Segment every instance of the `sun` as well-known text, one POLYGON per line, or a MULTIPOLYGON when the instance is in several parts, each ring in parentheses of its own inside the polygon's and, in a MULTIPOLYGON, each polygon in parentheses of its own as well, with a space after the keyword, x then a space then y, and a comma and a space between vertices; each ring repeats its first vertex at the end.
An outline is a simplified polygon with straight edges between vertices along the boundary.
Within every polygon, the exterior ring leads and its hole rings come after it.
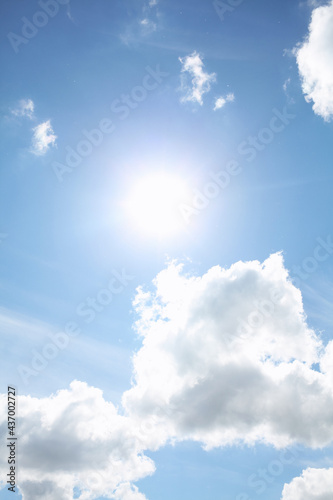
POLYGON ((188 198, 188 191, 185 182, 177 175, 164 172, 158 172, 139 179, 135 184, 126 201, 127 212, 135 226, 140 232, 161 238, 172 236, 179 232, 184 226, 184 221, 179 208, 182 203, 188 198))

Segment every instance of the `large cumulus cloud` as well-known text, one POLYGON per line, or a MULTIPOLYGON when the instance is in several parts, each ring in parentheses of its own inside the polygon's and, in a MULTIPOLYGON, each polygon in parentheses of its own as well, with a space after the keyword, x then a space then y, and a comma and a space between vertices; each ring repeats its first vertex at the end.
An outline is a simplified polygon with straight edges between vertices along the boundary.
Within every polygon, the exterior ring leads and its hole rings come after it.
MULTIPOLYGON (((24 500, 72 500, 74 486, 81 492, 80 500, 94 499, 100 496, 124 500, 144 500, 145 498, 132 483, 154 472, 154 465, 151 460, 143 455, 136 435, 137 431, 128 419, 120 415, 114 405, 104 399, 101 390, 87 386, 84 382, 72 382, 69 390, 61 390, 57 394, 41 399, 25 396, 19 397, 19 480, 18 485, 24 500)), ((5 404, 1 404, 2 412, 0 417, 1 429, 5 429, 6 423, 5 404)), ((1 466, 4 478, 7 472, 7 464, 2 461, 1 466)), ((0 457, 4 460, 6 454, 3 449, 0 457)))
MULTIPOLYGON (((171 262, 155 279, 151 291, 138 288, 134 303, 138 316, 135 326, 143 344, 133 358, 133 386, 123 394, 122 409, 105 400, 101 390, 76 381, 67 389, 45 398, 19 397, 19 448, 20 466, 19 487, 24 500, 72 500, 79 490, 81 500, 92 500, 101 496, 117 500, 146 500, 134 483, 154 472, 154 463, 144 454, 145 450, 156 450, 166 443, 190 439, 200 442, 207 448, 246 442, 250 444, 262 442, 282 447, 298 442, 312 447, 320 447, 330 444, 333 434, 333 341, 324 347, 319 337, 307 324, 300 292, 291 282, 281 254, 273 254, 265 261, 239 262, 226 269, 216 266, 200 276, 185 272, 181 265, 171 262)), ((316 473, 311 470, 284 487, 283 500, 327 500, 325 490, 316 498, 308 487, 316 473)), ((6 396, 2 395, 0 409, 0 432, 6 428, 6 396)), ((7 472, 6 461, 0 463, 1 473, 7 472)), ((331 488, 329 471, 326 483, 331 488)))
POLYGON ((207 448, 244 441, 248 443, 259 441, 270 443, 278 447, 298 442, 314 447, 329 444, 333 434, 333 397, 330 376, 324 371, 316 371, 313 365, 322 359, 324 349, 319 338, 307 325, 300 292, 291 282, 280 254, 275 254, 264 262, 239 262, 226 269, 214 267, 201 277, 186 275, 180 265, 172 264, 158 275, 154 282, 155 290, 148 292, 139 289, 135 304, 139 317, 136 327, 143 340, 143 345, 134 358, 134 381, 132 389, 124 394, 123 403, 129 415, 150 422, 155 431, 150 434, 148 446, 156 446, 168 436, 177 439, 192 439, 202 442, 207 448))
POLYGON ((291 483, 284 486, 283 492, 281 500, 332 500, 333 490, 333 469, 319 469, 309 468, 304 471, 300 477, 293 479, 291 483))

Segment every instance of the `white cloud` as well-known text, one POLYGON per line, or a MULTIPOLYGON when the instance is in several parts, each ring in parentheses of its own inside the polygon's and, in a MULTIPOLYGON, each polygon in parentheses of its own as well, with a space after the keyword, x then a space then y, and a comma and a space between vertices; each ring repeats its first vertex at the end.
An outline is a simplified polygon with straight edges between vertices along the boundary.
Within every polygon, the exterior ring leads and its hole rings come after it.
POLYGON ((222 108, 223 107, 229 102, 233 102, 235 99, 235 97, 233 93, 230 93, 223 97, 224 96, 222 96, 216 99, 215 103, 214 110, 215 111, 222 108))
POLYGON ((50 147, 55 145, 57 137, 54 133, 50 120, 48 120, 36 126, 33 130, 32 151, 35 155, 39 156, 43 155, 47 152, 50 147))
POLYGON ((333 0, 331 0, 328 5, 318 7, 313 10, 307 39, 298 47, 293 50, 296 55, 299 71, 302 81, 302 87, 305 98, 308 102, 313 101, 313 111, 322 117, 327 121, 331 120, 333 116, 333 0))
MULTIPOLYGON (((101 496, 121 500, 146 500, 134 483, 155 471, 154 463, 142 452, 157 449, 166 443, 190 439, 203 443, 207 449, 228 444, 264 442, 283 447, 297 442, 314 447, 325 446, 333 440, 333 340, 325 348, 316 334, 307 325, 300 292, 291 282, 281 254, 273 254, 264 262, 238 262, 226 269, 215 266, 202 276, 185 273, 181 265, 172 262, 154 279, 154 291, 138 289, 134 304, 138 314, 136 329, 142 339, 142 346, 133 358, 133 386, 123 394, 122 402, 125 416, 103 398, 102 391, 77 381, 72 383, 69 390, 62 390, 53 396, 39 399, 28 396, 19 397, 20 421, 20 467, 19 486, 25 500, 72 500, 74 486, 81 491, 80 500, 92 500, 101 496), (314 370, 313 363, 319 363, 320 371, 314 370)), ((322 496, 312 496, 310 485, 315 482, 316 473, 308 471, 285 487, 282 500, 328 500, 324 486, 332 493, 331 472, 320 480, 322 496)), ((0 433, 6 429, 6 404, 0 405, 0 433)), ((0 470, 5 473, 7 466, 4 453, 0 453, 0 470)), ((6 394, 0 397, 5 404, 6 394)))
POLYGON ((210 91, 212 82, 213 84, 216 80, 215 72, 210 74, 204 71, 204 65, 201 56, 195 51, 190 55, 179 59, 182 65, 181 71, 182 75, 181 84, 181 89, 185 94, 180 101, 185 102, 196 102, 202 105, 203 103, 202 96, 206 93, 210 91), (189 84, 186 73, 191 77, 191 84, 189 84))
POLYGON ((322 5, 328 0, 307 0, 306 5, 312 8, 315 7, 317 7, 322 5))
POLYGON ((14 116, 21 117, 26 117, 30 119, 32 119, 34 114, 34 104, 32 100, 30 99, 24 99, 20 100, 17 106, 14 110, 11 111, 14 116))
POLYGON ((147 34, 157 30, 157 24, 151 20, 147 18, 145 18, 140 21, 141 28, 142 27, 144 30, 146 35, 147 34))
POLYGON ((309 468, 304 471, 300 477, 293 479, 291 483, 284 486, 281 500, 332 500, 333 484, 333 468, 329 469, 317 469, 309 468))
POLYGON ((290 95, 290 90, 292 83, 292 81, 290 77, 284 81, 282 88, 287 98, 289 104, 294 104, 295 102, 294 98, 290 95))
POLYGON ((288 78, 288 80, 287 78, 283 84, 283 88, 284 92, 287 92, 288 86, 289 86, 291 82, 291 78, 288 78))
POLYGON ((312 370, 312 364, 318 362, 323 348, 315 333, 307 326, 300 291, 293 286, 284 267, 281 255, 275 254, 264 262, 238 262, 229 269, 213 268, 200 278, 181 273, 181 267, 173 264, 159 274, 155 280, 156 291, 146 293, 139 289, 135 304, 140 317, 136 326, 144 345, 134 357, 134 386, 123 395, 123 403, 129 414, 153 424, 155 431, 150 434, 149 447, 155 447, 169 436, 179 440, 190 439, 204 443, 208 448, 243 441, 249 443, 260 441, 273 444, 278 447, 298 442, 315 447, 331 443, 333 432, 333 395, 329 375, 312 370))
POLYGON ((140 6, 137 6, 138 10, 137 15, 127 23, 123 32, 119 35, 122 42, 123 43, 128 46, 135 44, 144 37, 149 37, 154 33, 162 29, 163 25, 161 13, 158 8, 158 0, 152 0, 140 6))
MULTIPOLYGON (((24 500, 72 500, 74 486, 82 491, 80 500, 91 500, 100 496, 122 500, 145 500, 145 496, 140 493, 132 483, 137 480, 153 473, 155 469, 153 462, 142 454, 137 436, 137 430, 127 418, 119 415, 113 404, 105 401, 101 390, 87 386, 84 382, 72 382, 69 390, 62 390, 50 397, 39 399, 28 396, 19 396, 20 420, 19 465, 19 487, 24 500)), ((6 454, 3 448, 1 456, 0 468, 6 478, 7 469, 6 454)), ((6 429, 5 404, 1 404, 0 429, 6 429)), ((5 394, 0 397, 5 403, 5 394)))

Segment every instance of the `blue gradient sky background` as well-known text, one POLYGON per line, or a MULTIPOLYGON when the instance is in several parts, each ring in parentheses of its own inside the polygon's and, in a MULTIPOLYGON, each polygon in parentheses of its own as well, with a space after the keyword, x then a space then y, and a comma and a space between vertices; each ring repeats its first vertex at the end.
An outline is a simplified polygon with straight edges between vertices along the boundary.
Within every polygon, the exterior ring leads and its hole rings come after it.
MULTIPOLYGON (((3 0, 1 8, 2 71, 1 112, 1 204, 0 231, 4 235, 0 248, 2 315, 3 346, 1 367, 2 393, 9 382, 17 385, 20 394, 42 397, 68 386, 74 378, 103 389, 105 398, 119 405, 122 393, 129 388, 132 374, 131 356, 142 344, 132 331, 133 315, 131 303, 138 285, 149 284, 169 258, 190 261, 189 266, 200 275, 216 264, 226 267, 240 260, 265 260, 272 252, 283 251, 286 268, 295 276, 295 267, 312 254, 319 238, 326 240, 332 229, 332 125, 313 112, 311 103, 305 102, 293 49, 307 34, 312 8, 304 2, 283 0, 274 2, 245 0, 221 21, 211 0, 161 1, 149 8, 141 1, 75 0, 60 6, 56 16, 15 53, 7 34, 21 32, 23 15, 30 20, 39 8, 38 3, 3 0), (124 214, 122 202, 137 179, 161 169, 180 176, 192 190, 203 188, 209 179, 209 171, 220 171, 232 158, 238 161, 243 171, 174 237, 161 239, 140 233, 124 214), (59 332, 69 320, 78 322, 82 334, 40 374, 24 385, 16 369, 18 363, 29 364, 32 349, 42 349, 46 331, 59 332), (103 118, 112 119, 115 129, 60 183, 51 167, 56 162, 64 163, 67 146, 75 149, 82 137, 82 129, 94 130, 103 118), (181 103, 181 59, 196 51, 202 57, 205 72, 217 74, 201 105, 193 102, 181 103), (77 313, 77 306, 89 296, 94 296, 110 279, 113 271, 124 269, 133 277, 123 291, 88 324, 77 313), (295 117, 252 161, 239 152, 239 144, 268 125, 276 110, 286 109, 295 117), (110 108, 115 100, 143 82, 148 66, 169 74, 123 119, 110 108), (41 156, 31 153, 32 128, 50 119, 57 143, 41 156), (34 101, 34 118, 14 116, 12 112, 22 98, 34 101), (235 100, 214 112, 214 99, 234 92, 235 100), (146 18, 150 24, 146 27, 139 22, 146 18)), ((305 451, 260 496, 246 484, 248 476, 276 458, 279 452, 270 446, 234 447, 205 452, 199 445, 189 442, 146 453, 154 459, 158 471, 137 484, 149 500, 211 498, 221 500, 234 500, 243 490, 250 499, 280 500, 283 484, 300 474, 304 466, 325 464, 333 450, 305 451)), ((309 325, 322 333, 324 340, 331 338, 333 321, 331 315, 333 260, 331 256, 304 280, 299 281, 309 325)), ((2 490, 0 499, 22 498, 2 490)))

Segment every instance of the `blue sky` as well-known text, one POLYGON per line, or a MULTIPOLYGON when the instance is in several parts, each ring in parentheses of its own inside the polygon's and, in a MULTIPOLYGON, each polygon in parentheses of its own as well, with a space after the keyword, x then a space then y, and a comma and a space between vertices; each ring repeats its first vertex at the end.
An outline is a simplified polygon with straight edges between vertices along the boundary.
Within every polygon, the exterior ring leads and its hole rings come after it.
MULTIPOLYGON (((333 268, 331 185, 333 94, 332 51, 333 2, 295 1, 118 1, 58 0, 23 3, 3 0, 1 28, 2 47, 1 137, 1 215, 0 226, 1 278, 2 394, 13 384, 22 397, 17 416, 24 432, 18 457, 20 495, 0 490, 0 499, 111 498, 130 500, 207 497, 222 500, 327 500, 333 488, 331 440, 319 429, 331 429, 333 402, 332 284, 333 268), (110 466, 96 486, 84 484, 83 479, 104 458, 112 461, 114 428, 91 438, 88 425, 101 426, 98 414, 115 425, 132 461, 120 449, 119 481, 109 483, 110 466), (61 424, 71 412, 72 449, 81 450, 80 461, 63 466, 53 440, 68 438, 61 424), (227 335, 246 323, 254 312, 260 323, 241 344, 228 344, 227 335), (237 404, 214 407, 227 380, 229 387, 222 398, 243 394, 237 404), (280 290, 282 302, 275 303, 269 293, 272 287, 280 290), (263 469, 278 472, 255 484, 263 469), (90 415, 92 400, 100 410, 90 415), (321 484, 313 494, 309 484, 321 484), (50 359, 44 359, 51 343, 50 359)), ((0 471, 8 471, 4 451, 0 471)))

